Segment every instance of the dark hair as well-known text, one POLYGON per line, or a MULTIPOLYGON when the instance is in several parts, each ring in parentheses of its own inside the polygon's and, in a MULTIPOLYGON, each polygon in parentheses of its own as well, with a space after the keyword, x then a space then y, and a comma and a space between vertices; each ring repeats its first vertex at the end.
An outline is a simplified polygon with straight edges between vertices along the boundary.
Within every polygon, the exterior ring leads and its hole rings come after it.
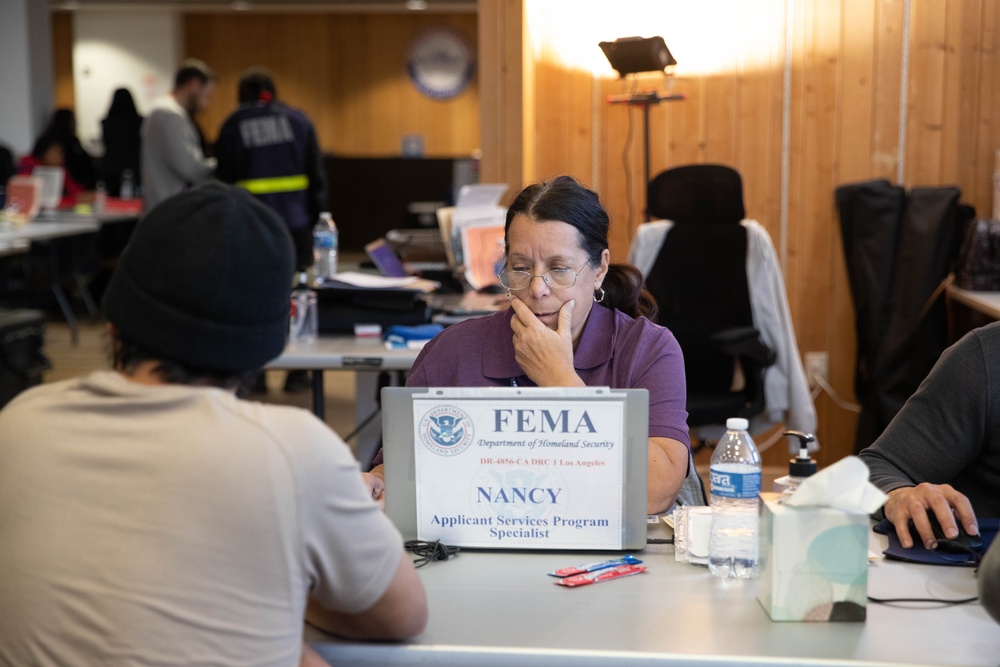
POLYGON ((52 135, 60 140, 75 136, 76 124, 75 114, 72 109, 66 108, 58 108, 53 113, 43 134, 47 134, 52 135))
MULTIPOLYGON (((507 210, 505 224, 505 244, 513 218, 522 213, 537 223, 561 221, 577 229, 581 249, 586 253, 591 266, 595 267, 600 263, 602 253, 608 246, 610 219, 597 194, 570 176, 560 176, 550 181, 530 185, 522 190, 507 210)), ((645 288, 641 272, 631 264, 611 264, 602 285, 605 297, 600 301, 606 306, 617 309, 632 317, 643 316, 656 322, 657 308, 655 300, 645 288)))
MULTIPOLYGON (((36 140, 31 151, 31 155, 36 159, 41 160, 45 153, 54 145, 59 145, 61 149, 63 145, 59 137, 58 137, 49 130, 40 135, 36 140)), ((64 154, 63 159, 66 160, 65 149, 62 150, 64 154)))
POLYGON ((141 362, 152 361, 158 362, 153 370, 163 381, 171 384, 212 386, 229 390, 249 387, 254 380, 258 370, 250 370, 235 372, 223 372, 212 370, 192 368, 181 363, 166 359, 117 332, 112 335, 108 354, 110 364, 114 370, 125 372, 133 372, 141 362))
POLYGON ((276 88, 272 77, 268 71, 262 68, 250 68, 243 72, 238 85, 238 104, 251 104, 262 101, 262 93, 269 93, 271 100, 277 97, 276 88))
POLYGON ((134 100, 129 90, 125 88, 119 88, 114 91, 111 104, 107 113, 107 118, 129 118, 140 117, 135 105, 134 100))
POLYGON ((182 87, 192 80, 196 80, 203 84, 213 81, 215 78, 214 72, 202 61, 195 59, 187 59, 182 64, 175 75, 174 88, 177 89, 182 87))

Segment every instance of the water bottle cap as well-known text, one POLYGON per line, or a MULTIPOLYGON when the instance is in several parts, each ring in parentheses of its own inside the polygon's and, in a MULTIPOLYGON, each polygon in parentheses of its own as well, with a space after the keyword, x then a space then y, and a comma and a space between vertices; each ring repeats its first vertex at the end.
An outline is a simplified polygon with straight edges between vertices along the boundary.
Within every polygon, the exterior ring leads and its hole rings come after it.
POLYGON ((728 418, 726 422, 726 428, 729 430, 747 430, 749 424, 747 419, 743 418, 728 418))

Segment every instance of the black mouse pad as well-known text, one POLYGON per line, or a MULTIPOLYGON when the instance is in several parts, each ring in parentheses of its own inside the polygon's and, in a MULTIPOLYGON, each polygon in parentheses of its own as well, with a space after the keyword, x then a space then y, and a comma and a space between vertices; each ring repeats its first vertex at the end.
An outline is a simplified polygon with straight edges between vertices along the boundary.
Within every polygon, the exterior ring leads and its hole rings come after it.
POLYGON ((988 548, 1000 529, 1000 519, 978 519, 978 525, 983 544, 977 555, 969 554, 947 553, 936 550, 928 550, 916 539, 912 548, 906 549, 901 546, 892 523, 885 518, 873 527, 874 532, 887 535, 889 545, 882 553, 888 558, 910 562, 927 564, 971 567, 977 565, 980 557, 988 548))

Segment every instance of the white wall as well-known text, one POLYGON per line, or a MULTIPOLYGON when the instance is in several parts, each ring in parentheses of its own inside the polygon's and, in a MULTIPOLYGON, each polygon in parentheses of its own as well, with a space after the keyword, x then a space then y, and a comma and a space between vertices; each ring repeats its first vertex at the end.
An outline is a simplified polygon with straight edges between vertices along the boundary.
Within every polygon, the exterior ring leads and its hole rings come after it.
POLYGON ((53 79, 51 25, 48 3, 35 0, 0 0, 0 89, 0 142, 9 146, 17 155, 28 152, 47 121, 52 109, 53 99, 53 79))
POLYGON ((144 115, 153 100, 170 90, 174 74, 181 60, 182 48, 182 27, 179 13, 168 10, 115 10, 111 11, 79 11, 75 13, 73 23, 73 70, 76 101, 77 132, 87 149, 95 155, 103 155, 103 147, 100 142, 100 121, 105 117, 115 88, 125 87, 130 90, 140 113, 144 115))

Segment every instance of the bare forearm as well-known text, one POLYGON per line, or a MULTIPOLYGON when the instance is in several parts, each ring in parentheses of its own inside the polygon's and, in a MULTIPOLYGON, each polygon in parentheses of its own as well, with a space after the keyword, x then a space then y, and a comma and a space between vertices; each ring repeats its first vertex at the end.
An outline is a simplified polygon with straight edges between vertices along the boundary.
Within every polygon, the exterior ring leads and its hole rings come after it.
POLYGON ((385 593, 371 608, 357 613, 348 613, 327 609, 310 599, 306 612, 306 620, 312 625, 331 634, 350 639, 399 640, 408 639, 422 632, 427 623, 427 603, 424 588, 407 554, 403 551, 393 579, 385 593))
POLYGON ((673 504, 687 473, 689 452, 687 447, 679 441, 667 438, 650 438, 648 446, 648 494, 647 511, 651 514, 664 512, 673 504))

